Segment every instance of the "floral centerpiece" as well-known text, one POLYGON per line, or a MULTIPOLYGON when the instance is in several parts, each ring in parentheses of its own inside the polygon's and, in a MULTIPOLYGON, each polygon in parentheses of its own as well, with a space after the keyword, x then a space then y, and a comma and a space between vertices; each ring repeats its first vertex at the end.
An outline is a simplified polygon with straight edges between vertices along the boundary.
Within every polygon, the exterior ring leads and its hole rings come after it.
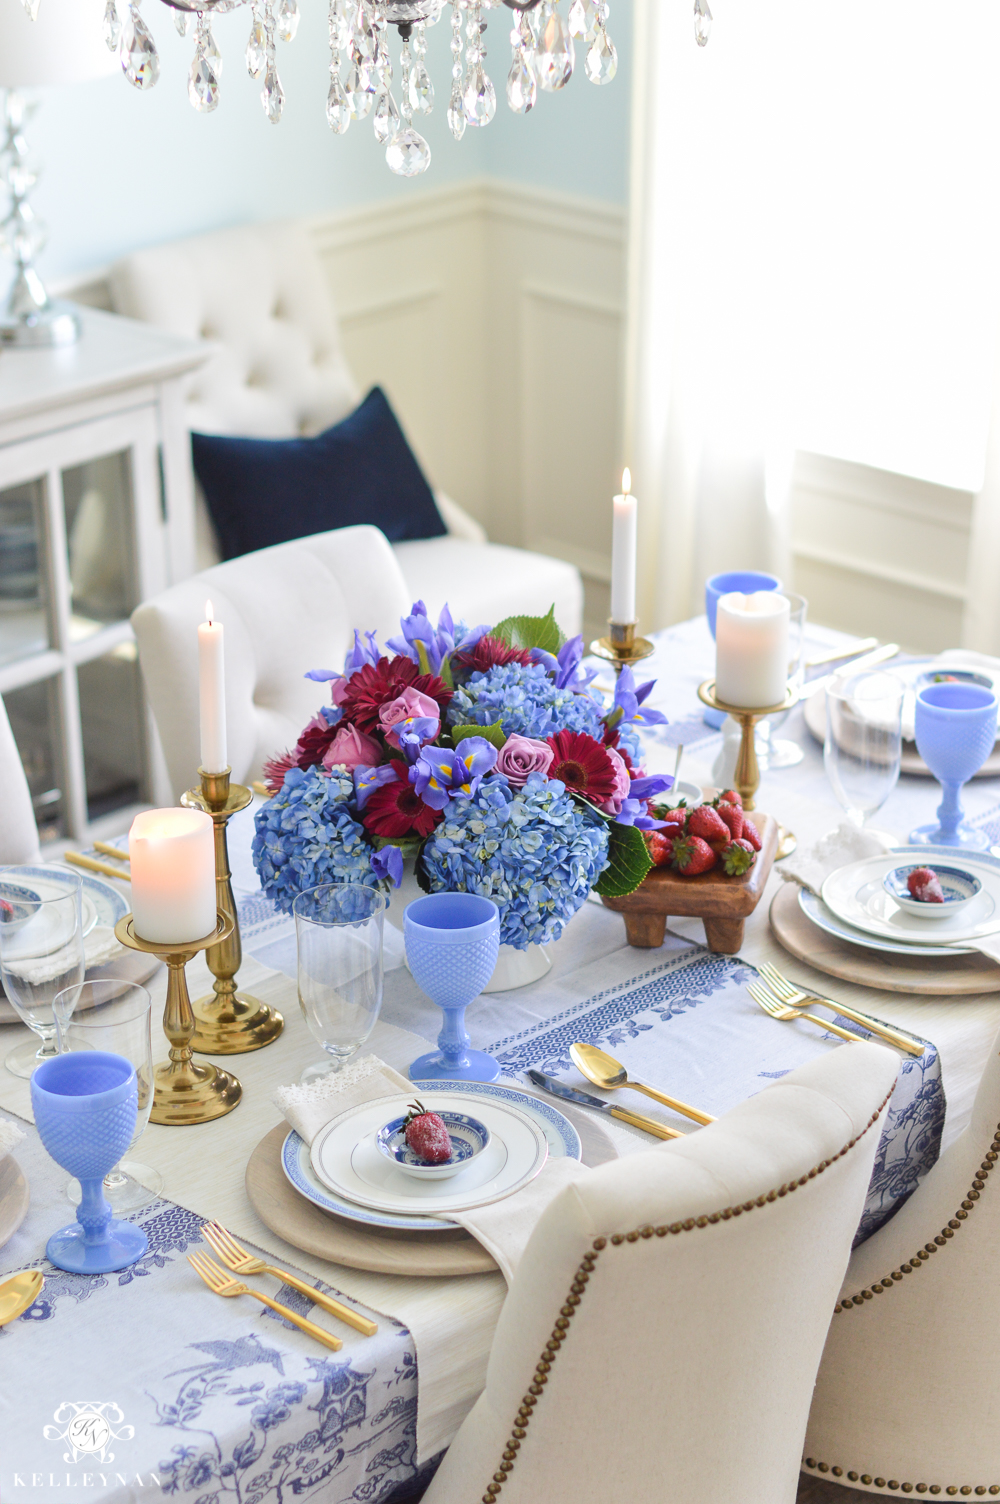
POLYGON ((342 671, 314 670, 307 677, 330 686, 330 702, 307 724, 293 749, 269 761, 264 774, 272 796, 256 815, 253 857, 264 891, 285 911, 300 891, 329 881, 399 886, 406 856, 416 858, 416 878, 425 891, 469 891, 494 899, 501 912, 501 942, 519 949, 557 939, 592 889, 616 896, 633 891, 652 866, 643 832, 660 827, 647 802, 671 786, 671 778, 644 774, 636 727, 665 721, 660 713, 644 706, 653 682, 637 687, 629 668, 622 669, 609 710, 590 687, 594 674, 582 669, 583 638, 565 640, 551 612, 544 618, 513 617, 492 628, 455 625, 446 606, 435 626, 418 600, 383 654, 372 633, 357 634, 342 671))

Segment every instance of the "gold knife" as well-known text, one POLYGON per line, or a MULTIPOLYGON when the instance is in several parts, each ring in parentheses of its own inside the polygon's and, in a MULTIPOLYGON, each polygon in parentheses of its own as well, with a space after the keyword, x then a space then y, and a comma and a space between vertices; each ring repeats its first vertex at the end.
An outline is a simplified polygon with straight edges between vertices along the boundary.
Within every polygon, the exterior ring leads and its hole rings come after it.
POLYGON ((542 1090, 572 1104, 600 1111, 663 1140, 687 1137, 684 1133, 669 1127, 643 1115, 616 1106, 603 1099, 570 1087, 538 1070, 531 1068, 526 1073, 529 1079, 542 1090))

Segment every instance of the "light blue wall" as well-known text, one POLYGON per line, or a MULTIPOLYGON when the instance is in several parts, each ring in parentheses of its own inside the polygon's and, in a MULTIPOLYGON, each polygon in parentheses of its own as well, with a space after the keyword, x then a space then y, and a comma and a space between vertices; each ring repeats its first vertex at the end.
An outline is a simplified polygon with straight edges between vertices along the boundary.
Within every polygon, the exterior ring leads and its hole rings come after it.
POLYGON ((44 276, 56 280, 102 266, 130 249, 198 231, 255 220, 321 213, 414 193, 484 174, 624 203, 627 185, 630 43, 629 0, 614 4, 609 28, 619 50, 619 73, 610 85, 597 89, 584 77, 582 48, 577 48, 577 73, 560 96, 542 96, 529 117, 514 117, 505 100, 511 12, 504 8, 487 12, 487 65, 500 98, 496 118, 484 131, 467 130, 461 144, 452 140, 444 118, 450 79, 449 11, 429 33, 428 59, 438 96, 434 112, 422 125, 434 157, 426 178, 408 183, 390 174, 368 121, 353 123, 344 138, 332 135, 323 112, 328 84, 325 6, 318 0, 302 0, 303 18, 294 42, 278 46, 278 63, 286 97, 284 118, 277 128, 268 123, 259 104, 259 84, 249 79, 242 61, 249 14, 246 7, 216 20, 215 34, 224 56, 221 103, 213 115, 199 116, 187 102, 186 81, 193 43, 177 36, 168 7, 146 0, 144 11, 162 55, 162 74, 154 89, 142 95, 118 76, 45 92, 30 131, 45 169, 34 202, 51 235, 39 264, 44 276))

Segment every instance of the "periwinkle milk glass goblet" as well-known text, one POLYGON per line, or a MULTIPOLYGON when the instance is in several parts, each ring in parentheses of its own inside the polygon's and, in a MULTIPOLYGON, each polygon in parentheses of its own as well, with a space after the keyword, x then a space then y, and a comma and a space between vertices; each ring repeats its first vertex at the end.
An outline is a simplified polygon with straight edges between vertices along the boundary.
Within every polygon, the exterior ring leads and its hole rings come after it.
POLYGON ((82 924, 82 885, 79 876, 63 867, 32 867, 28 870, 12 866, 0 869, 0 971, 6 996, 22 1020, 41 1040, 40 1046, 32 1040, 16 1047, 6 1056, 5 1067, 15 1075, 27 1079, 42 1060, 53 1058, 58 1052, 52 1004, 56 994, 71 985, 83 982, 85 966, 82 924), (4 892, 31 890, 35 896, 31 901, 4 900, 4 892))
MULTIPOLYGON (((148 1123, 153 1100, 153 1065, 151 1035, 151 997, 143 986, 117 978, 105 978, 74 985, 55 996, 53 1010, 61 1052, 104 1050, 128 1059, 136 1072, 138 1097, 135 1131, 128 1150, 132 1150, 148 1123)), ((126 1215, 145 1206, 162 1192, 162 1176, 151 1168, 126 1157, 109 1171, 103 1182, 103 1192, 116 1215, 126 1215)), ((71 1181, 68 1194, 74 1205, 80 1201, 78 1182, 71 1181)))
POLYGON ((992 690, 971 683, 943 682, 926 686, 917 695, 915 709, 915 738, 918 752, 930 770, 942 785, 943 798, 937 810, 937 822, 914 829, 909 838, 912 844, 935 844, 982 850, 991 845, 987 834, 970 826, 964 819, 960 798, 961 786, 980 769, 994 748, 997 728, 997 698, 992 690))
POLYGON ((121 1159, 134 1135, 138 1096, 136 1074, 130 1060, 102 1050, 60 1054, 40 1064, 31 1077, 31 1100, 36 1125, 45 1149, 60 1166, 79 1179, 83 1191, 76 1221, 51 1235, 46 1246, 47 1257, 57 1267, 74 1273, 107 1273, 127 1267, 143 1255, 148 1247, 146 1233, 131 1223, 114 1220, 102 1190, 103 1177, 121 1159))
POLYGON ((298 991, 300 1004, 311 1035, 327 1054, 325 1062, 305 1068, 300 1080, 305 1083, 340 1069, 366 1042, 376 1023, 381 1006, 383 987, 383 926, 387 900, 375 889, 361 884, 324 884, 297 894, 292 907, 296 926, 298 991))
POLYGON ((706 614, 711 635, 714 641, 716 633, 717 604, 721 595, 732 592, 753 593, 760 591, 779 591, 783 588, 780 579, 772 573, 752 571, 733 571, 716 574, 706 579, 705 590, 706 614))
POLYGON ((898 781, 902 747, 902 711, 905 689, 901 681, 889 673, 863 672, 836 676, 826 691, 827 728, 823 762, 835 795, 852 822, 860 828, 871 814, 881 808, 898 781))
POLYGON ((471 1039, 464 1025, 465 1008, 482 991, 495 970, 499 947, 500 913, 494 901, 473 894, 441 892, 412 901, 404 912, 404 935, 407 965, 419 986, 444 1012, 444 1025, 438 1037, 438 1050, 417 1058, 408 1069, 411 1080, 449 1080, 494 1081, 500 1073, 499 1063, 489 1054, 469 1048, 471 1039))

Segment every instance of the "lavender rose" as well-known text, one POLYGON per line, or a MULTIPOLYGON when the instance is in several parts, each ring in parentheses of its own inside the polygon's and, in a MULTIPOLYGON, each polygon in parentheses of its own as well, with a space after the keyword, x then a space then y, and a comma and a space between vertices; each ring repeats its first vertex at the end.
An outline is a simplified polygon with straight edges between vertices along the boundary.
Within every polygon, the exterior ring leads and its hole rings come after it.
POLYGON ((531 773, 546 775, 555 758, 554 750, 545 742, 512 733, 499 753, 495 767, 495 772, 503 774, 512 786, 523 787, 531 773))
POLYGON ((375 740, 351 726, 341 726, 323 757, 323 767, 328 770, 336 766, 342 766, 350 770, 360 765, 373 765, 379 762, 381 755, 381 749, 375 740))

